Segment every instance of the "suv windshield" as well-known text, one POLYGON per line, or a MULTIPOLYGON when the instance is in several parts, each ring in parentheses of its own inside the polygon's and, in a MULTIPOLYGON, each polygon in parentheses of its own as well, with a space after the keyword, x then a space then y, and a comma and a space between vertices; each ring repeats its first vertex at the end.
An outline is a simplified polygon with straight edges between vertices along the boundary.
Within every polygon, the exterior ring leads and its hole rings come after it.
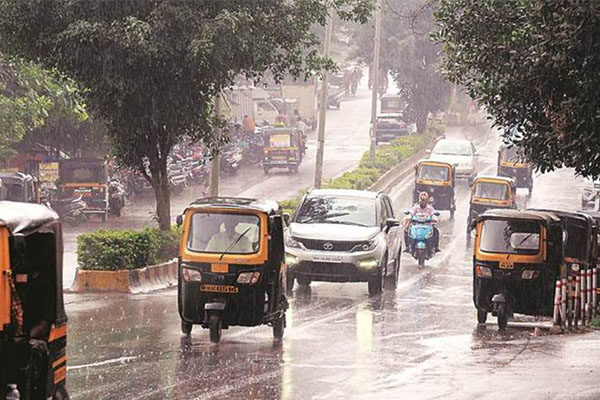
POLYGON ((376 200, 352 197, 314 196, 306 199, 298 211, 295 220, 298 223, 333 223, 364 226, 376 226, 377 222, 376 217, 376 200))
POLYGON ((454 155, 471 156, 471 149, 469 143, 464 141, 458 141, 440 140, 435 146, 432 152, 434 154, 454 155))
POLYGON ((485 220, 482 227, 480 243, 480 249, 485 252, 509 254, 538 254, 540 246, 540 237, 541 227, 539 222, 527 220, 485 220))
POLYGON ((198 212, 193 215, 191 219, 190 230, 188 241, 188 249, 195 252, 236 254, 249 254, 256 253, 259 249, 260 227, 260 220, 256 215, 198 212))

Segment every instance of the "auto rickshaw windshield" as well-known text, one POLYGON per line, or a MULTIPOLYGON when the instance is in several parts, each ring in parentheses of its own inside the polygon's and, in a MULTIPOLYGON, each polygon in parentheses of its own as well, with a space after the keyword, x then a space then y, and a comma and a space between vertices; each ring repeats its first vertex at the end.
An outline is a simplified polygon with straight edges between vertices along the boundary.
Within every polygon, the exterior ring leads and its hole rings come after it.
POLYGON ((540 248, 540 240, 541 226, 539 222, 527 220, 485 220, 481 231, 480 246, 480 250, 491 253, 514 254, 532 255, 538 253, 540 248))
POLYGON ((516 162, 524 162, 519 150, 518 147, 512 146, 514 147, 506 147, 501 150, 501 160, 503 161, 516 162))
POLYGON ((419 171, 418 178, 425 180, 432 180, 448 182, 449 178, 449 170, 447 167, 431 165, 420 165, 419 171))
POLYGON ((477 182, 475 190, 474 196, 478 198, 498 200, 508 200, 508 185, 503 183, 485 182, 477 182))
POLYGON ((190 223, 188 242, 188 249, 193 252, 235 254, 252 254, 259 251, 260 243, 260 220, 258 216, 251 214, 243 214, 212 212, 198 212, 193 214, 190 223))

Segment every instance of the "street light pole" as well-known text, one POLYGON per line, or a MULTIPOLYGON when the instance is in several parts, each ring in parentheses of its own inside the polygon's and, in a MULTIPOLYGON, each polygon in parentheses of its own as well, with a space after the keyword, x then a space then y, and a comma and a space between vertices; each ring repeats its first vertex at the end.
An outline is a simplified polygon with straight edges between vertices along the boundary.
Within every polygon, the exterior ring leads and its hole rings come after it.
MULTIPOLYGON (((324 144, 325 140, 326 111, 327 105, 328 79, 328 72, 324 70, 320 94, 319 111, 317 147, 314 183, 315 188, 321 188, 323 175, 324 144)), ((326 28, 324 44, 324 57, 328 58, 330 54, 330 46, 333 26, 332 17, 333 10, 330 7, 326 28)))
POLYGON ((376 143, 377 121, 376 119, 377 115, 377 99, 379 87, 379 59, 380 47, 381 25, 381 0, 377 0, 376 5, 377 9, 376 14, 374 44, 374 53, 372 66, 373 70, 372 87, 371 121, 370 144, 369 155, 371 160, 374 161, 376 156, 376 143))
MULTIPOLYGON (((211 163, 209 179, 209 197, 218 197, 219 193, 219 183, 220 157, 218 151, 211 160, 211 163)), ((220 94, 215 97, 215 107, 214 111, 217 118, 221 115, 221 98, 220 94)), ((220 128, 217 126, 217 138, 219 135, 220 128)))

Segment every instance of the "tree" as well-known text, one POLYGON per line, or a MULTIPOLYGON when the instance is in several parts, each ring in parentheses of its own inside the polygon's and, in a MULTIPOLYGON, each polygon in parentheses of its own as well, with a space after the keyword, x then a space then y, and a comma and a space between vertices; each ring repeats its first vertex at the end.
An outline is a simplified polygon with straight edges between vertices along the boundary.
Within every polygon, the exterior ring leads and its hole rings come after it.
POLYGON ((82 84, 91 109, 107 123, 107 131, 116 156, 121 163, 142 172, 154 188, 159 226, 167 230, 170 224, 170 202, 167 157, 173 145, 187 137, 213 146, 222 139, 214 135, 213 99, 240 74, 257 80, 267 68, 279 79, 286 71, 296 76, 333 65, 318 55, 319 38, 311 31, 312 25, 325 25, 329 6, 333 5, 339 15, 346 19, 366 21, 373 6, 371 0, 303 0, 291 1, 269 0, 161 0, 98 1, 78 0, 0 0, 0 33, 5 36, 10 51, 31 59, 40 59, 45 65, 56 67, 82 84))
POLYGON ((600 100, 598 96, 600 89, 600 40, 600 3, 592 0, 439 0, 436 16, 440 29, 436 37, 443 46, 445 75, 453 81, 463 84, 471 95, 485 105, 496 125, 505 129, 504 137, 506 142, 522 146, 524 154, 543 172, 564 166, 574 168, 583 175, 600 176, 600 100), (517 128, 521 135, 512 135, 512 128, 517 128))
POLYGON ((0 53, 0 157, 4 157, 13 153, 13 147, 21 142, 26 134, 37 128, 44 126, 52 115, 57 112, 76 120, 85 120, 87 116, 75 85, 54 72, 45 70, 36 64, 18 59, 9 59, 0 53))
MULTIPOLYGON (((450 85, 445 82, 438 70, 438 64, 440 52, 440 46, 432 41, 430 35, 435 31, 435 22, 433 16, 433 8, 430 0, 386 0, 382 6, 382 35, 380 57, 381 70, 390 72, 400 91, 407 103, 407 117, 416 122, 418 131, 423 132, 427 126, 427 117, 430 112, 434 112, 444 109, 447 105, 451 90, 450 85)), ((366 25, 356 33, 358 47, 357 54, 363 61, 368 62, 372 61, 374 28, 366 25)))

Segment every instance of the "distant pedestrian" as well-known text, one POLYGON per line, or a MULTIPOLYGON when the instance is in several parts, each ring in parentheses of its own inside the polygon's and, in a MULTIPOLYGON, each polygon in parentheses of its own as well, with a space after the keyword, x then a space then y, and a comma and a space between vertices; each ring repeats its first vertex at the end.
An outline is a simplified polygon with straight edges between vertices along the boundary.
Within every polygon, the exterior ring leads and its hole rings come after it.
POLYGON ((254 133, 255 129, 255 122, 253 118, 247 115, 244 115, 242 126, 243 125, 244 134, 245 133, 254 133))

